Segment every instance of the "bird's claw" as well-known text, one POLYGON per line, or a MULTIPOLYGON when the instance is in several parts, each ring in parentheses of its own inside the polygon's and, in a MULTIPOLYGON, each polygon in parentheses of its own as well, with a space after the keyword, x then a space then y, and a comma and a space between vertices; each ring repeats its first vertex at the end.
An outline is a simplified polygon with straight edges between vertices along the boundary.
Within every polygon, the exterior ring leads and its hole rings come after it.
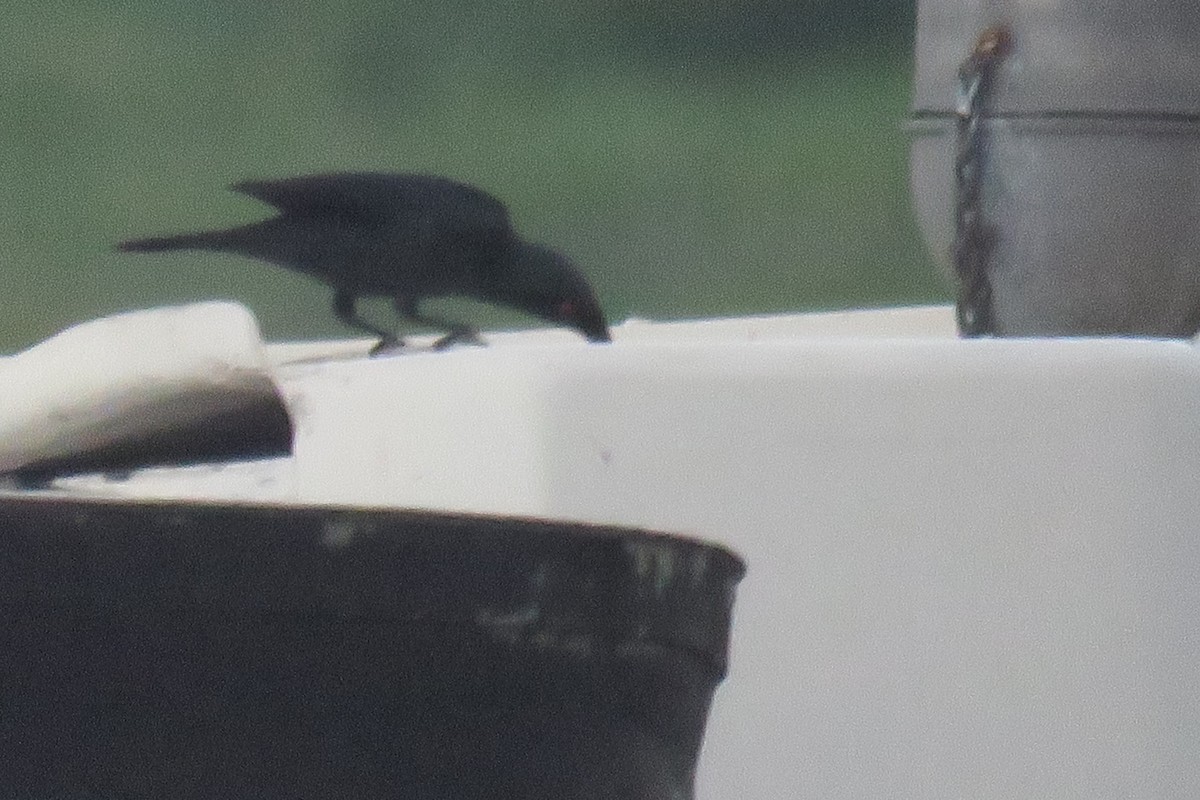
POLYGON ((463 328, 454 330, 437 340, 433 345, 434 350, 443 350, 455 344, 467 344, 475 346, 486 346, 486 343, 481 336, 478 331, 470 328, 463 328))
POLYGON ((404 340, 396 338, 382 338, 369 350, 368 357, 373 357, 390 353, 404 347, 404 340))

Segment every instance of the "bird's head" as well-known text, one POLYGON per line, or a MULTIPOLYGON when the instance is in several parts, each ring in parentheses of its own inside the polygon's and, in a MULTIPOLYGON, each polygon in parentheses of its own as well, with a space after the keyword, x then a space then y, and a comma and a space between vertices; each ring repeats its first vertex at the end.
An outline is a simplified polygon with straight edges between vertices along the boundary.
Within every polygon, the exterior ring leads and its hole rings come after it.
POLYGON ((608 325, 591 286, 584 275, 561 253, 542 245, 522 242, 513 248, 504 269, 500 271, 494 291, 497 300, 548 321, 573 328, 592 342, 611 342, 608 325))

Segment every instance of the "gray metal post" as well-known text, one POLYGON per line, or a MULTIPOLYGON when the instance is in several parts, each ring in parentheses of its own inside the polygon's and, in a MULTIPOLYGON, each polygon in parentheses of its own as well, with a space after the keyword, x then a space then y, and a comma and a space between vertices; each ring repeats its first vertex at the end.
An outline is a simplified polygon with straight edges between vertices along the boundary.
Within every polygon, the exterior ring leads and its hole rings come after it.
POLYGON ((912 112, 911 185, 920 225, 933 253, 948 267, 956 235, 956 202, 957 113, 963 104, 960 70, 986 30, 1003 27, 1012 44, 996 68, 979 124, 982 142, 979 211, 986 226, 986 298, 985 326, 963 332, 1004 335, 1121 335, 1192 336, 1200 326, 1200 9, 1195 0, 1061 0, 920 0, 912 112))

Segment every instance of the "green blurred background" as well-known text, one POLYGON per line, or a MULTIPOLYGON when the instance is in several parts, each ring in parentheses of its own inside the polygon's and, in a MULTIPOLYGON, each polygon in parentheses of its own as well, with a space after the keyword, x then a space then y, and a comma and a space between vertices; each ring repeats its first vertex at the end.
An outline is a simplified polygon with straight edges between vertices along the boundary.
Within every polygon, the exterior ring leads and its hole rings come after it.
MULTIPOLYGON (((72 323, 115 311, 210 298, 235 298, 254 308, 269 339, 345 336, 328 310, 330 291, 307 279, 261 263, 211 254, 119 255, 111 247, 120 238, 232 224, 265 216, 269 209, 224 188, 236 179, 364 169, 435 172, 478 184, 506 200, 521 232, 566 250, 592 278, 611 317, 675 318, 948 300, 950 290, 919 241, 907 195, 907 139, 900 129, 910 96, 913 0, 660 0, 516 0, 431 2, 236 0, 53 0, 8 4, 0 31, 4 193, 0 194, 0 270, 4 284, 0 351, 19 349, 72 323)), ((459 305, 449 309, 494 327, 533 324, 520 316, 459 305)), ((387 307, 368 304, 366 311, 382 321, 387 307)))

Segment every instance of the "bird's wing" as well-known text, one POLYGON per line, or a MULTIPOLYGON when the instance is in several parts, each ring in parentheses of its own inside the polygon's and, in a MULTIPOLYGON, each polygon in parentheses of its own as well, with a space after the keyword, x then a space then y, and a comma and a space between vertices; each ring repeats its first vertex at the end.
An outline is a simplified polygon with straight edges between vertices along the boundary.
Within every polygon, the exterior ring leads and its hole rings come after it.
POLYGON ((440 237, 455 237, 459 240, 487 249, 500 247, 512 238, 513 232, 509 215, 504 204, 486 192, 467 185, 448 182, 433 188, 427 210, 440 221, 438 228, 440 237))
POLYGON ((343 217, 365 223, 385 224, 401 219, 414 219, 426 213, 436 214, 447 226, 491 232, 507 232, 510 224, 507 211, 501 202, 482 190, 441 177, 411 174, 367 173, 336 173, 271 180, 251 180, 236 183, 230 188, 274 206, 286 215, 343 217))
POLYGON ((351 174, 330 174, 296 177, 273 180, 248 180, 231 185, 232 189, 272 205, 285 215, 300 216, 322 215, 369 219, 381 213, 388 193, 386 184, 376 176, 351 174))

